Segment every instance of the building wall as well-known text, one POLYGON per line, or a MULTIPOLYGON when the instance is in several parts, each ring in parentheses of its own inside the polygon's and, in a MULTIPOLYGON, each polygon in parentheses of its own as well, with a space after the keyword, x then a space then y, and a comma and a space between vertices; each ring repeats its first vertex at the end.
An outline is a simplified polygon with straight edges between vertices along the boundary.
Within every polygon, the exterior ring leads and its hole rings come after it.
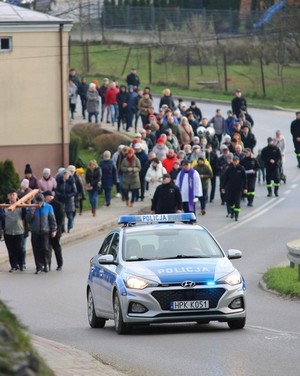
POLYGON ((23 175, 25 163, 30 163, 34 170, 40 170, 46 166, 54 170, 63 165, 68 163, 68 144, 69 140, 67 84, 68 76, 68 32, 63 32, 63 95, 64 101, 62 110, 61 97, 60 35, 57 26, 57 31, 25 30, 20 30, 16 27, 17 31, 9 30, 0 32, 0 37, 12 37, 12 43, 13 47, 11 52, 0 53, 0 86, 1 90, 0 101, 0 160, 12 159, 19 175, 23 175), (66 144, 62 147, 62 138, 66 144), (64 164, 62 158, 65 153, 65 159, 64 164), (65 128, 63 136, 61 128, 65 128))

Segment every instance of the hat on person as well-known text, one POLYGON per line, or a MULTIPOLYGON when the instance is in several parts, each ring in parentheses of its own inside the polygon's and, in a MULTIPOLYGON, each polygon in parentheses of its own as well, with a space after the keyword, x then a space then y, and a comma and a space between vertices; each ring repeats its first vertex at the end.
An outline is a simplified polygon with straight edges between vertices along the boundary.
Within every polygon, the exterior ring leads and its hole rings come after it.
POLYGON ((192 162, 188 159, 183 159, 181 163, 183 165, 187 165, 191 163, 192 162))
POLYGON ((249 148, 245 148, 244 150, 245 154, 246 152, 250 152, 251 154, 251 149, 249 148))
POLYGON ((269 142, 273 141, 273 138, 272 137, 268 137, 267 140, 267 142, 269 142))
POLYGON ((44 168, 43 170, 43 174, 45 174, 50 175, 51 173, 51 172, 50 168, 44 168))
POLYGON ((233 160, 239 160, 240 159, 238 155, 234 154, 236 155, 233 155, 233 160))
POLYGON ((200 138, 198 136, 194 136, 192 139, 192 141, 200 141, 200 138))
POLYGON ((146 124, 144 127, 145 130, 151 130, 151 125, 150 124, 146 124))
POLYGON ((61 173, 63 174, 67 174, 65 173, 70 174, 70 171, 66 169, 64 169, 64 171, 63 169, 61 173))
POLYGON ((233 113, 230 109, 229 111, 228 109, 227 114, 232 114, 233 113))
POLYGON ((161 143, 165 144, 165 139, 161 137, 160 136, 157 140, 157 143, 161 143))
POLYGON ((134 149, 141 149, 142 147, 141 143, 137 143, 134 145, 134 149))
POLYGON ((35 201, 38 202, 43 202, 44 201, 44 197, 43 194, 39 193, 35 196, 35 201))
POLYGON ((67 168, 67 169, 70 173, 74 174, 76 170, 76 167, 73 165, 69 165, 67 168))
POLYGON ((201 154, 198 158, 198 160, 203 160, 204 162, 205 158, 203 155, 202 156, 201 154))
POLYGON ((163 104, 161 107, 162 109, 166 109, 170 107, 166 104, 163 104))
POLYGON ((166 173, 165 174, 164 173, 162 177, 163 179, 167 178, 171 178, 170 174, 166 173))
POLYGON ((43 192, 42 193, 44 197, 49 196, 53 196, 53 193, 49 190, 43 192))
POLYGON ((196 102, 195 101, 191 101, 191 105, 196 105, 196 102))
POLYGON ((30 164, 26 164, 24 172, 25 174, 30 173, 32 174, 32 170, 30 164))
POLYGON ((104 78, 103 81, 109 81, 109 78, 104 78))
POLYGON ((242 91, 238 88, 237 90, 236 88, 236 92, 240 92, 242 91))
POLYGON ((142 137, 140 133, 136 133, 134 137, 137 138, 141 138, 142 137))
POLYGON ((10 189, 8 192, 8 194, 17 193, 17 190, 15 189, 10 189))
POLYGON ((200 149, 200 145, 193 145, 192 148, 192 150, 196 149, 200 149))
POLYGON ((25 188, 29 188, 29 180, 27 179, 23 179, 20 184, 21 186, 25 188))

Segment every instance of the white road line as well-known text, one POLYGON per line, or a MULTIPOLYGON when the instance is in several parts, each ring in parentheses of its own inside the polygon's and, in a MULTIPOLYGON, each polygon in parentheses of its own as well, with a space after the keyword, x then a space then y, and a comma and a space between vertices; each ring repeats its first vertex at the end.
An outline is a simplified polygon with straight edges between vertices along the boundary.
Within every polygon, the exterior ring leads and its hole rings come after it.
POLYGON ((218 236, 223 235, 232 231, 234 231, 238 228, 245 225, 249 222, 260 216, 274 207, 278 205, 285 200, 287 199, 285 198, 280 198, 278 199, 273 199, 269 202, 268 203, 263 205, 258 208, 253 212, 250 213, 244 217, 242 217, 241 221, 237 222, 232 222, 221 229, 214 232, 214 235, 218 236))

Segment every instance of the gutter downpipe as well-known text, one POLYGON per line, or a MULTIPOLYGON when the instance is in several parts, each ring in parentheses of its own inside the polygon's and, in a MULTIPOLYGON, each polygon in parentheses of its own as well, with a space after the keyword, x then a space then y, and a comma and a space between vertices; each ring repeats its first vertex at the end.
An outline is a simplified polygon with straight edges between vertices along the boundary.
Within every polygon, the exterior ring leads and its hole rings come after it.
POLYGON ((60 49, 60 88, 61 94, 60 92, 61 102, 61 166, 65 166, 66 165, 65 156, 65 149, 64 151, 65 143, 65 118, 64 114, 65 110, 64 86, 64 78, 63 57, 63 29, 64 25, 60 23, 59 27, 60 49))

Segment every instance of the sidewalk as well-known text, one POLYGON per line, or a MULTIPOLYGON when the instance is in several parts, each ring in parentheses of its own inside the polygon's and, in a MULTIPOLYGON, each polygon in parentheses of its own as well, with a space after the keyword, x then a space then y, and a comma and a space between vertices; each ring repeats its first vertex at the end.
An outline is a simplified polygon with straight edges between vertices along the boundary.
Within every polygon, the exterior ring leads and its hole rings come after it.
MULTIPOLYGON (((36 336, 32 336, 32 342, 38 352, 45 360, 48 366, 54 371, 56 376, 88 376, 93 375, 118 376, 122 376, 123 374, 102 363, 87 353, 66 345, 36 336)), ((61 244, 67 244, 79 240, 110 228, 116 226, 120 215, 125 214, 135 214, 145 212, 149 212, 151 204, 147 201, 143 202, 136 202, 133 207, 127 207, 123 201, 119 198, 113 198, 110 207, 100 207, 95 218, 90 211, 84 212, 82 216, 76 215, 74 223, 74 227, 71 233, 66 233, 62 235, 61 244)), ((5 273, 9 268, 7 251, 4 242, 0 242, 0 263, 1 271, 5 273)), ((27 242, 27 255, 32 254, 30 237, 27 242)))

